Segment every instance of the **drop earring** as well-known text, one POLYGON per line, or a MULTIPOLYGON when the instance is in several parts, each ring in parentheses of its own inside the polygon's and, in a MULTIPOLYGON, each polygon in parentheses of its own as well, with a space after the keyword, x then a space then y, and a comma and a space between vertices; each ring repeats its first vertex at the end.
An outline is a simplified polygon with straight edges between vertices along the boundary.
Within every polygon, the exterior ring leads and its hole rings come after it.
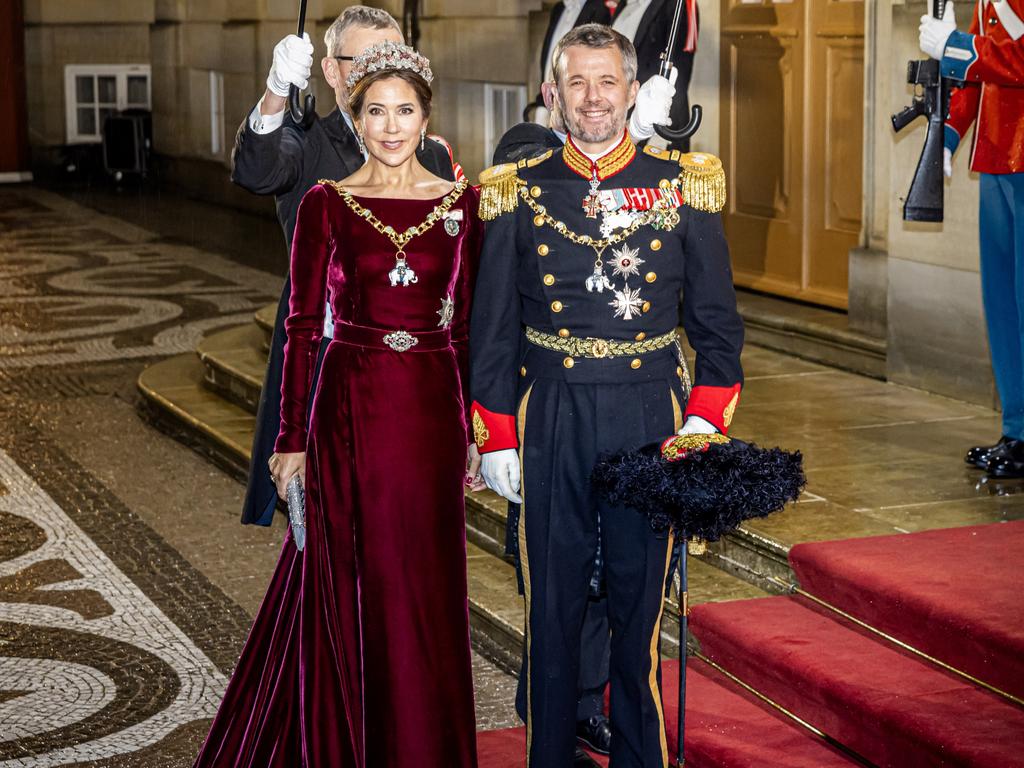
POLYGON ((362 134, 356 131, 356 137, 357 143, 360 153, 364 156, 367 154, 367 150, 362 134))
POLYGON ((426 131, 424 127, 421 131, 421 135, 420 150, 423 151, 425 150, 425 145, 426 131))

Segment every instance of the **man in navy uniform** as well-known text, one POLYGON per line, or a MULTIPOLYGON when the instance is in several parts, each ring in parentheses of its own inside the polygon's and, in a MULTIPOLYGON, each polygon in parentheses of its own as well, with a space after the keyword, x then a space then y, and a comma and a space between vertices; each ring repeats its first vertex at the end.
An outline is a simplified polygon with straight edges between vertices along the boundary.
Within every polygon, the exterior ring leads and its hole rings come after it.
POLYGON ((521 507, 518 535, 526 599, 527 722, 528 764, 533 768, 566 768, 574 753, 580 637, 595 553, 601 543, 611 631, 611 765, 615 768, 668 766, 658 659, 664 588, 674 543, 670 536, 654 534, 642 513, 602 503, 590 490, 589 478, 597 457, 660 440, 674 433, 726 432, 738 402, 741 385, 742 322, 736 310, 729 257, 718 213, 724 204, 724 173, 714 156, 635 148, 626 130, 626 116, 637 95, 636 54, 629 40, 604 25, 583 25, 561 38, 554 55, 558 104, 570 134, 563 149, 483 172, 480 213, 488 222, 470 331, 473 437, 484 454, 482 472, 489 487, 521 507), (688 379, 674 331, 680 320, 679 291, 684 291, 682 323, 697 354, 694 386, 687 399, 688 379))
MULTIPOLYGON (((399 23, 383 10, 358 5, 347 8, 325 33, 326 54, 320 62, 324 77, 333 90, 336 102, 332 110, 305 129, 293 122, 286 109, 289 86, 306 89, 311 73, 314 48, 308 36, 287 35, 275 46, 266 91, 239 128, 232 157, 232 181, 254 194, 275 196, 277 212, 289 252, 299 204, 306 192, 322 178, 339 179, 349 176, 365 162, 348 111, 347 77, 354 57, 375 44, 386 41, 404 42, 399 23)), ((278 496, 267 467, 279 429, 280 393, 290 279, 286 279, 278 308, 267 367, 258 408, 247 489, 241 519, 247 524, 271 525, 278 496)), ((452 180, 459 171, 451 157, 450 148, 431 137, 417 155, 424 166, 439 176, 452 180)), ((334 332, 328 311, 323 349, 334 332)))

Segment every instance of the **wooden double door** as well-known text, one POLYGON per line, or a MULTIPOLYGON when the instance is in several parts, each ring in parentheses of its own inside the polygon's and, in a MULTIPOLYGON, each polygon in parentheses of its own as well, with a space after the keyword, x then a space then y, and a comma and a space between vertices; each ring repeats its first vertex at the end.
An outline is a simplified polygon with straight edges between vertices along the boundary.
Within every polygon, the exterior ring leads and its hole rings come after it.
POLYGON ((858 244, 862 214, 864 87, 864 0, 722 0, 721 87, 721 152, 729 180, 729 201, 725 215, 737 285, 839 308, 848 306, 848 251, 858 244))

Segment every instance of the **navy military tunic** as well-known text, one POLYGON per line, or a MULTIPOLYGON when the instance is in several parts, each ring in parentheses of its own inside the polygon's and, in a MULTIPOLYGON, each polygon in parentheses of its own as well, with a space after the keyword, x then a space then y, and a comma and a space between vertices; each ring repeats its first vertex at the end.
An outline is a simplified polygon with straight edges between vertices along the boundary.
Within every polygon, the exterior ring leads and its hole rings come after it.
POLYGON ((717 157, 649 149, 640 154, 627 136, 594 165, 572 142, 538 159, 491 169, 483 175, 481 215, 488 220, 470 328, 473 435, 482 452, 518 448, 523 471, 521 512, 518 533, 527 615, 527 706, 528 764, 534 768, 563 768, 573 762, 580 636, 595 551, 602 542, 611 635, 611 681, 612 766, 668 766, 658 660, 664 587, 673 545, 669 536, 655 534, 638 511, 609 506, 590 491, 589 477, 599 455, 635 448, 671 436, 689 415, 699 415, 725 433, 735 409, 743 377, 739 361, 744 329, 736 308, 728 250, 718 212, 724 199, 724 180, 717 157), (673 332, 681 322, 697 355, 693 389, 687 400, 683 369, 674 343, 651 344, 673 332), (632 233, 602 250, 599 280, 595 273, 597 253, 584 239, 601 240, 603 234, 632 233), (604 216, 583 209, 596 178, 604 216), (644 220, 645 204, 675 213, 644 220), (609 342, 626 342, 637 346, 611 354, 609 342))

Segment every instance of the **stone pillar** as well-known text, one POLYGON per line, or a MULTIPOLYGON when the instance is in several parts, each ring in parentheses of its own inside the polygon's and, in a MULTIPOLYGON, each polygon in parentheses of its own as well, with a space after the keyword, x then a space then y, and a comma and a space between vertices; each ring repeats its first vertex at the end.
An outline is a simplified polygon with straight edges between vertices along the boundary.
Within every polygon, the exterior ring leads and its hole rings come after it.
POLYGON ((848 316, 851 330, 878 338, 885 338, 887 334, 888 258, 887 245, 889 217, 889 160, 892 130, 888 112, 888 86, 892 79, 900 76, 902 63, 892 58, 890 47, 892 32, 892 0, 865 3, 864 98, 863 193, 862 233, 860 245, 849 252, 848 316))
POLYGON ((31 181, 26 111, 26 78, 24 21, 22 0, 9 0, 3 4, 6 9, 0 16, 0 69, 7 73, 6 81, 8 86, 0 90, 0 183, 31 181))

